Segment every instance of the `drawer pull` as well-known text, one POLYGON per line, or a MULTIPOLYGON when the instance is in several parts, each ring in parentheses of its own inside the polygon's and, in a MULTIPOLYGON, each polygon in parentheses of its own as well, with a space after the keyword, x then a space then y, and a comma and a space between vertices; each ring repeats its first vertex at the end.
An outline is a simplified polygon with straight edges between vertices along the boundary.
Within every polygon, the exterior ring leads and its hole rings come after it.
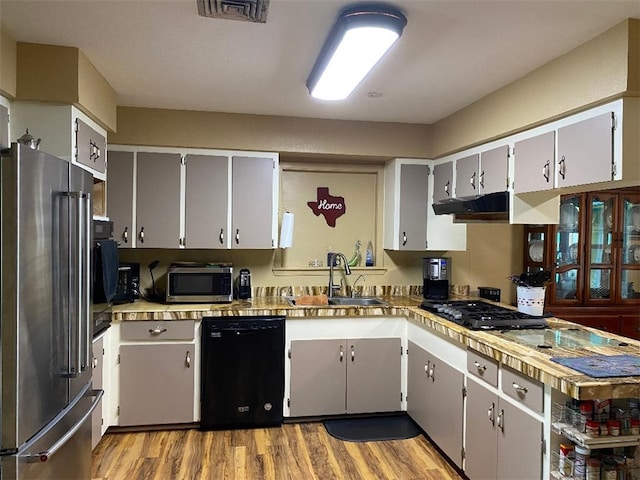
POLYGON ((191 366, 191 361, 190 352, 188 351, 186 352, 185 363, 187 368, 190 368, 191 366))
POLYGON ((166 332, 167 330, 166 328, 156 327, 152 329, 149 329, 149 333, 152 335, 159 335, 166 332))
POLYGON ((529 391, 528 390, 525 386, 522 386, 515 382, 513 382, 512 385, 515 390, 519 393, 525 394, 529 391))
POLYGON ((485 365, 481 365, 478 361, 474 361, 474 364, 475 366, 478 370, 481 373, 485 371, 486 371, 487 367, 485 365))
POLYGON ((503 425, 504 410, 501 410, 497 417, 497 424, 501 431, 504 432, 504 423, 503 425))

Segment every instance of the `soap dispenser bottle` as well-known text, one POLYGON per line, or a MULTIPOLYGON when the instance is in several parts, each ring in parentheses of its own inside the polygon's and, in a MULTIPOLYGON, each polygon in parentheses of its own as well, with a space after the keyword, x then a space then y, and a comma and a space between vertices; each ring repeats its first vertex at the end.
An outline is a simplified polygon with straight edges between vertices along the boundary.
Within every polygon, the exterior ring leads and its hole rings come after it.
POLYGON ((365 257, 365 266, 369 267, 374 265, 373 246, 371 241, 369 241, 367 247, 365 257))

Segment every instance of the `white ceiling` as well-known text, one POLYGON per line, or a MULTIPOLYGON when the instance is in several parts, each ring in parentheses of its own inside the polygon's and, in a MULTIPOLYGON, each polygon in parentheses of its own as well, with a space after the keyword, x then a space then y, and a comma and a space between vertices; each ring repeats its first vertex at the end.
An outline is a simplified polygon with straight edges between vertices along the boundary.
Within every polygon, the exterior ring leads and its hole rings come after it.
POLYGON ((355 2, 344 0, 270 0, 267 22, 263 24, 199 17, 195 0, 0 0, 0 20, 5 31, 17 41, 79 47, 116 91, 118 105, 320 118, 421 123, 432 123, 460 109, 576 47, 629 17, 640 18, 640 1, 599 0, 535 1, 472 1, 390 0, 408 17, 408 24, 400 40, 346 102, 323 102, 312 99, 304 86, 308 73, 340 9, 355 2), (381 98, 369 98, 368 91, 382 92, 381 98))

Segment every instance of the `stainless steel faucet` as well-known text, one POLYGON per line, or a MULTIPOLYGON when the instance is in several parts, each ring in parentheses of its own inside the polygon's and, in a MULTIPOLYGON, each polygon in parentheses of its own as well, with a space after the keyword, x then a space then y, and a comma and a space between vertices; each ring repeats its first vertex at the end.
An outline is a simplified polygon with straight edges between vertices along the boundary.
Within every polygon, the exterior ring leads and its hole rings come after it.
POLYGON ((346 258, 343 253, 331 253, 329 256, 329 274, 328 297, 330 298, 334 296, 334 291, 341 289, 341 285, 334 285, 333 278, 333 271, 335 260, 336 258, 340 258, 344 266, 345 275, 350 275, 351 271, 346 258))
POLYGON ((351 287, 351 297, 353 298, 361 296, 361 292, 360 292, 355 289, 357 282, 361 279, 365 282, 364 275, 360 274, 353 283, 351 287))

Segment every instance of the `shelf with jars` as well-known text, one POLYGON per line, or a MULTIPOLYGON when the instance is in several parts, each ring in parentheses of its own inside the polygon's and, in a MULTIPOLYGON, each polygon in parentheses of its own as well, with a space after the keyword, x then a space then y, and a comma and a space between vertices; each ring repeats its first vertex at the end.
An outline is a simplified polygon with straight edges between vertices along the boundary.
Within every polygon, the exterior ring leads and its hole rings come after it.
POLYGON ((552 272, 552 282, 547 291, 545 312, 575 322, 640 339, 640 193, 638 189, 631 188, 566 195, 561 196, 559 225, 526 225, 524 236, 524 271, 547 269, 552 272))

